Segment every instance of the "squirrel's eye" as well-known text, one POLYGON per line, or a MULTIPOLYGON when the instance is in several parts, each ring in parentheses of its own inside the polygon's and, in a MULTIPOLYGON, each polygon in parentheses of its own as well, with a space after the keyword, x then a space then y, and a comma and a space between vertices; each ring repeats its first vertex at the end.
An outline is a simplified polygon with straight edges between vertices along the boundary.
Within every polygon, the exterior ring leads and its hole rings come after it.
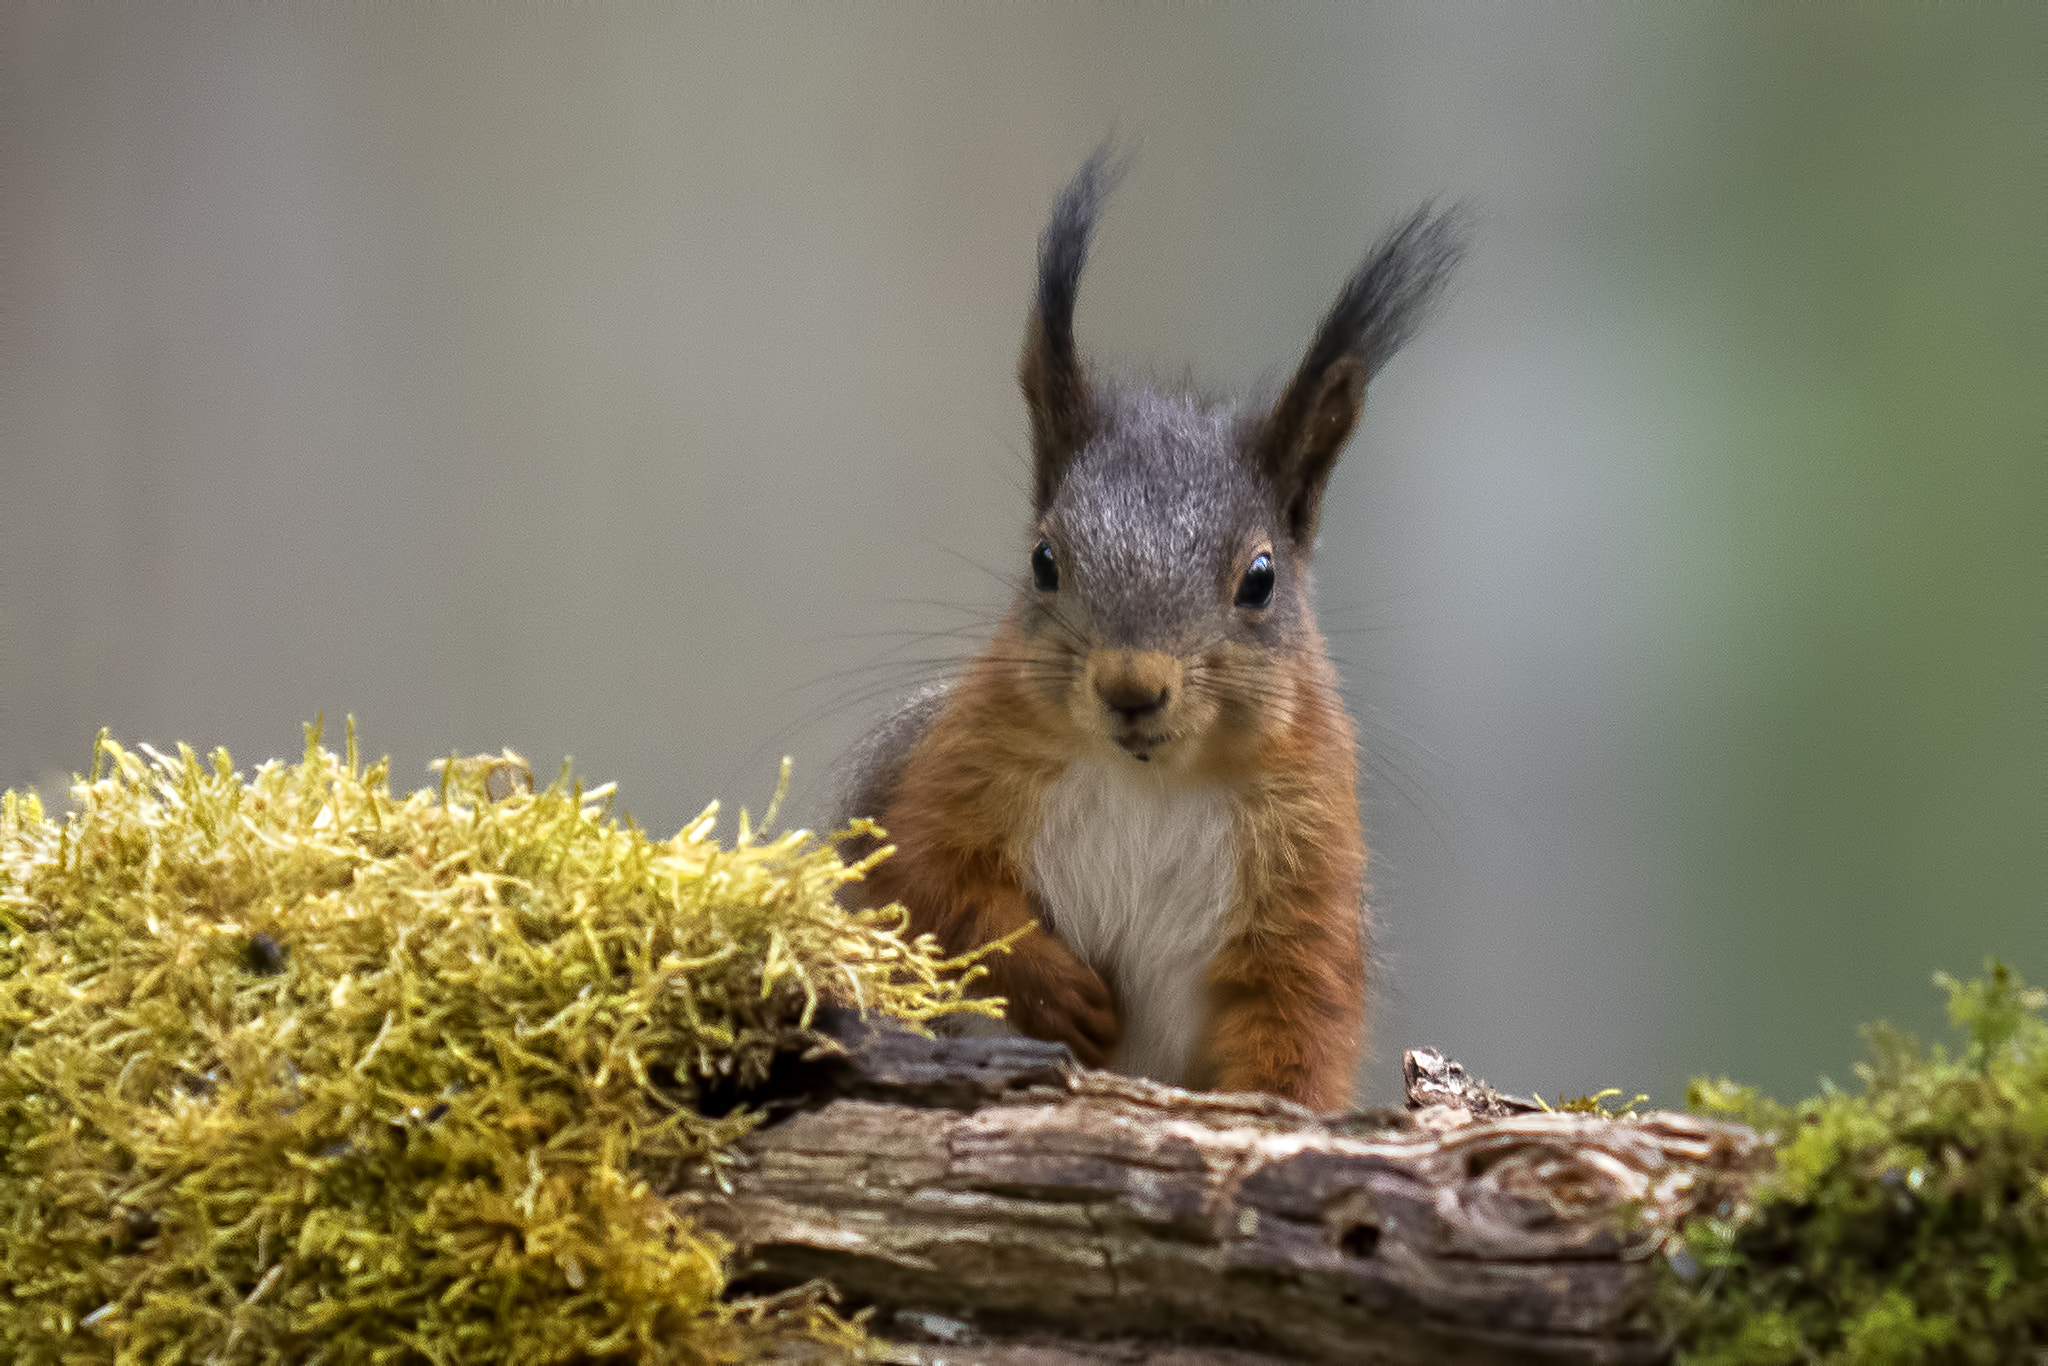
POLYGON ((1049 541, 1041 540, 1032 552, 1031 561, 1034 585, 1041 592, 1052 592, 1058 589, 1059 576, 1056 559, 1049 541))
POLYGON ((1235 605, 1253 608, 1264 608, 1270 604, 1275 584, 1275 573, 1270 555, 1262 553, 1255 557, 1240 583, 1235 600, 1235 605))

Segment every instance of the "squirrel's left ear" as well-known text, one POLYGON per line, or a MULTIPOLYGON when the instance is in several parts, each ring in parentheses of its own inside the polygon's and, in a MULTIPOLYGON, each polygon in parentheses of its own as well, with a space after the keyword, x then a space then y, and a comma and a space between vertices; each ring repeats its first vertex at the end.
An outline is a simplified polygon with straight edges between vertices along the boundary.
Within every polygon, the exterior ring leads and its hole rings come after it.
POLYGON ((1281 525, 1298 551, 1307 553, 1313 544, 1321 498, 1331 472, 1356 426, 1368 381, 1415 331, 1466 251, 1465 212, 1456 206, 1440 212, 1426 205, 1388 234, 1347 282, 1322 323, 1298 371, 1258 431, 1255 454, 1273 492, 1281 525))
POLYGON ((1040 239, 1037 288, 1018 374, 1029 412, 1032 433, 1034 511, 1042 514, 1050 503, 1074 454, 1084 445, 1095 423, 1092 392, 1073 337, 1073 319, 1078 282, 1101 205, 1122 175, 1123 164, 1108 139, 1097 148, 1062 192, 1040 239))

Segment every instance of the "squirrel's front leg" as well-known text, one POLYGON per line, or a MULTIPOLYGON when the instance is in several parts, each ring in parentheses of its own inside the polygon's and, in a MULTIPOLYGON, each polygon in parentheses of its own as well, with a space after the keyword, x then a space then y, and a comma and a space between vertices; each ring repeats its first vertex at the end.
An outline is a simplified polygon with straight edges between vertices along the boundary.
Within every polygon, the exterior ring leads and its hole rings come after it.
POLYGON ((1304 907, 1299 901, 1252 906, 1243 929, 1223 944, 1209 967, 1211 1009, 1203 1049, 1207 1086, 1224 1091, 1258 1091, 1278 1095, 1320 1111, 1339 1110, 1349 1105, 1364 1032, 1365 970, 1362 930, 1355 891, 1348 903, 1333 896, 1327 904, 1304 907))
POLYGON ((910 911, 913 930, 934 933, 951 953, 964 953, 1012 934, 1038 919, 1041 924, 1015 941, 1006 953, 994 953, 982 960, 989 992, 1006 998, 1006 1020, 1024 1035, 1069 1046, 1083 1066, 1106 1066, 1122 1031, 1112 994, 1101 976, 1045 930, 1032 899, 1005 862, 990 856, 959 856, 885 861, 869 875, 877 901, 900 900, 910 911))
POLYGON ((1039 925, 1005 953, 985 959, 991 991, 1006 998, 1006 1019, 1024 1035, 1067 1045, 1085 1067, 1107 1067, 1121 1035, 1121 1024, 1112 993, 1102 977, 1039 925))

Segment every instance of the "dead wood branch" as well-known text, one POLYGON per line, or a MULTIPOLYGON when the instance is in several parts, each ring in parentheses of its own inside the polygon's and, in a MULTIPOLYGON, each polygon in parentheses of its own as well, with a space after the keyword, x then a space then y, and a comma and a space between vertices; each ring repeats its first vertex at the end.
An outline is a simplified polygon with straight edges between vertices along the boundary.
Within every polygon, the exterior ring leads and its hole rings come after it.
MULTIPOLYGON (((1197 1094, 1074 1067, 1063 1049, 1017 1039, 926 1039, 850 1026, 845 1056, 818 1058, 776 1081, 774 1092, 797 1111, 751 1135, 727 1191, 700 1184, 677 1197, 737 1244, 736 1265, 748 1284, 764 1289, 826 1278, 852 1303, 879 1306, 882 1326, 960 1340, 937 1354, 949 1361, 1148 1360, 1146 1343, 1174 1347, 1173 1360, 1247 1360, 1227 1347, 1307 1360, 1361 1362, 1653 1362, 1663 1351, 1646 1309, 1665 1235, 1697 1207, 1722 1198, 1763 1160, 1757 1136, 1742 1127, 1669 1112, 1619 1118, 1529 1112, 1456 1069, 1481 1118, 1458 1105, 1324 1118, 1268 1096, 1197 1094), (1019 1335, 1070 1345, 1021 1348, 1019 1335)), ((1452 1088, 1423 1086, 1412 1099, 1456 1102, 1452 1088)), ((1420 1074, 1443 1081, 1455 1067, 1437 1056, 1420 1074)))

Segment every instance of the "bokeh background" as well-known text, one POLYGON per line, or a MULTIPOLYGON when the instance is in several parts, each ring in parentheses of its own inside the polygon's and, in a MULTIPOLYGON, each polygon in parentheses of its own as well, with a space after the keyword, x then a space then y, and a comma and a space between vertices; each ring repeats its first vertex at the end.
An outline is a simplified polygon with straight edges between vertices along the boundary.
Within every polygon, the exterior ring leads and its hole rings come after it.
POLYGON ((760 807, 785 752, 814 810, 831 760, 886 702, 970 646, 1024 568, 1023 414, 1012 384, 1037 231, 1056 188, 1109 129, 1139 148, 1082 289, 1079 335, 1099 357, 1230 386, 1286 373, 1340 280, 1387 223, 1430 195, 1469 198, 1482 216, 1478 251, 1437 323, 1382 375, 1325 511, 1322 613, 1365 734, 1384 972, 1370 1095, 1390 1099, 1401 1046, 1433 1041, 1506 1086, 1554 1095, 1614 1084, 1675 1101, 1688 1073, 1725 1070, 1790 1095, 1848 1076, 1863 1018, 1940 1028, 1932 968, 1970 969, 1992 951, 2048 977, 2048 454, 2044 448, 2048 6, 1232 5, 258 6, 10 4, 0 16, 0 265, 5 311, 0 487, 0 784, 61 788, 103 724, 124 739, 228 746, 242 764, 297 751, 302 720, 351 714, 409 787, 434 755, 503 747, 619 785, 635 818, 667 833, 716 795, 760 807))

